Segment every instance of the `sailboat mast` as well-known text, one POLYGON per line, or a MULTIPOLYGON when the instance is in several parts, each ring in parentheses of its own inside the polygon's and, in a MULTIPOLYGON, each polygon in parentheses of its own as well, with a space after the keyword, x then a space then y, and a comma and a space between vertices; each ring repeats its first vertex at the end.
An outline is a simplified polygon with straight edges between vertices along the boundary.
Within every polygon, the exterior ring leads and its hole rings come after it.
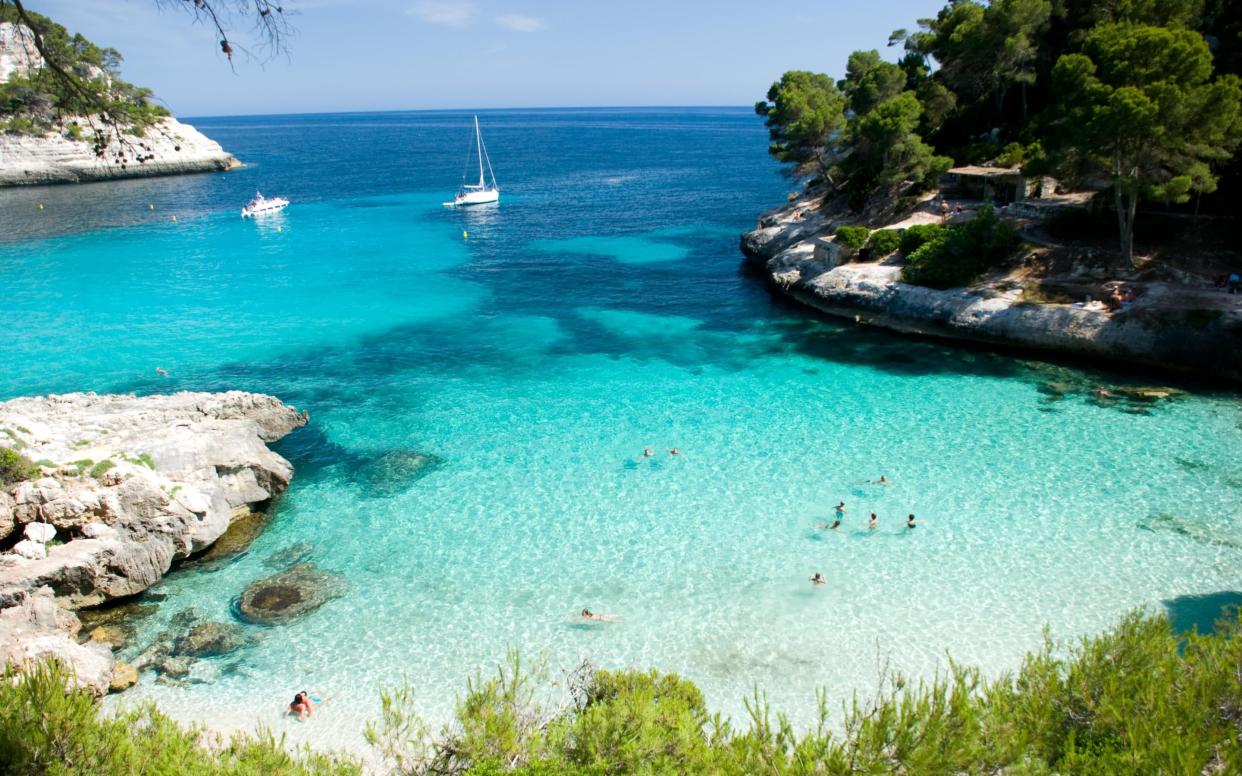
POLYGON ((479 184, 480 189, 484 189, 485 185, 481 136, 477 115, 474 118, 476 133, 476 139, 479 162, 479 171, 480 175, 479 184))

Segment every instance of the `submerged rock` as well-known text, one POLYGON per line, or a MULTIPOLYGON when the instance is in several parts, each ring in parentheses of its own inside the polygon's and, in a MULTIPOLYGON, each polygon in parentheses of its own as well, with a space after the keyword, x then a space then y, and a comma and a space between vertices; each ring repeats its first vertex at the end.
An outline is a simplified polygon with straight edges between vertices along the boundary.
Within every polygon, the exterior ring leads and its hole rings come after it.
POLYGON ((233 518, 227 530, 206 551, 192 559, 193 565, 214 565, 244 553, 265 529, 270 519, 265 513, 246 510, 245 513, 233 518))
POLYGON ((285 571, 253 583, 244 590, 238 604, 238 611, 244 619, 258 624, 273 625, 287 622, 317 609, 328 601, 342 594, 345 588, 344 579, 323 571, 310 562, 304 562, 285 571))
POLYGON ((392 449, 376 455, 358 466, 355 476, 366 492, 381 496, 399 493, 444 464, 444 460, 432 454, 406 449, 392 449))
POLYGON ((306 541, 299 541, 284 548, 274 553, 263 562, 268 568, 279 569, 285 569, 307 560, 314 553, 314 545, 306 541))
POLYGON ((123 691, 137 683, 139 678, 137 669, 132 665, 122 662, 117 662, 113 669, 109 687, 109 691, 114 693, 123 691))
POLYGON ((134 629, 130 626, 119 624, 112 625, 99 625, 89 631, 88 640, 106 645, 113 650, 118 650, 124 648, 134 636, 134 629))
POLYGON ((1202 543, 1238 548, 1242 548, 1242 536, 1230 531, 1220 529, 1203 521, 1191 518, 1186 518, 1167 513, 1150 516, 1138 522, 1137 526, 1141 529, 1156 532, 1172 533, 1202 543))
POLYGON ((84 628, 91 631, 101 626, 115 626, 126 628, 133 622, 151 615, 158 611, 159 605, 132 601, 123 604, 91 609, 79 610, 77 614, 84 628))
POLYGON ((231 623, 222 623, 209 621, 196 624, 185 634, 176 640, 172 650, 173 655, 196 657, 213 657, 229 653, 249 644, 250 639, 241 626, 231 623))

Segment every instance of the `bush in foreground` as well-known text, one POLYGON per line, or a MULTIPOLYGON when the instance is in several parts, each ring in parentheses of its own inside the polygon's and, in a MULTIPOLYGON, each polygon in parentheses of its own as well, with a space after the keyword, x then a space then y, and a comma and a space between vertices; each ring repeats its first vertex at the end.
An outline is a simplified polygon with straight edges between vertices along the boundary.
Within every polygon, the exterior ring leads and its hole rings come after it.
MULTIPOLYGON (((515 656, 492 677, 472 680, 458 704, 455 722, 433 736, 417 716, 409 684, 383 695, 383 716, 367 727, 367 737, 396 774, 745 774, 764 773, 792 776, 816 774, 1221 774, 1242 772, 1242 627, 1237 620, 1221 625, 1216 635, 1179 637, 1164 619, 1133 614, 1108 632, 1064 650, 1048 641, 1013 674, 985 682, 977 670, 952 663, 944 676, 919 685, 888 676, 871 700, 851 699, 838 732, 830 730, 828 697, 820 692, 817 725, 808 731, 796 730, 784 715, 774 714, 758 691, 747 704, 749 719, 736 726, 709 712, 696 685, 675 675, 634 671, 592 671, 585 665, 552 684, 543 670, 529 670, 515 656)), ((99 718, 89 695, 63 691, 63 672, 45 666, 21 677, 6 676, 0 691, 0 771, 17 774, 358 773, 360 765, 348 758, 285 752, 269 732, 203 747, 201 730, 180 728, 151 707, 113 719, 99 718)))

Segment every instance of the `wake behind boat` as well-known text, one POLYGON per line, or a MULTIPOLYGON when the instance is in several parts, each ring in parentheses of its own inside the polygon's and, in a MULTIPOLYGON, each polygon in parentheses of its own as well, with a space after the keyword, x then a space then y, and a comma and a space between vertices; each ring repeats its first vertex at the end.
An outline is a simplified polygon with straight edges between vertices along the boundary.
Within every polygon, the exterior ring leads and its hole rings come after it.
POLYGON ((265 198, 261 193, 256 191, 255 198, 250 201, 241 209, 241 217, 250 217, 272 213, 281 210, 290 204, 288 200, 282 197, 265 198))
MULTIPOLYGON (((463 173, 463 183, 457 194, 452 201, 443 203, 445 207, 453 207, 474 205, 498 202, 499 198, 499 191, 486 149, 482 141, 477 114, 474 118, 474 124, 476 139, 476 152, 478 159, 479 180, 477 184, 465 184, 466 173, 463 173), (492 177, 489 185, 486 180, 484 169, 485 162, 487 172, 492 177)), ((466 164, 468 171, 471 158, 468 153, 466 164)))

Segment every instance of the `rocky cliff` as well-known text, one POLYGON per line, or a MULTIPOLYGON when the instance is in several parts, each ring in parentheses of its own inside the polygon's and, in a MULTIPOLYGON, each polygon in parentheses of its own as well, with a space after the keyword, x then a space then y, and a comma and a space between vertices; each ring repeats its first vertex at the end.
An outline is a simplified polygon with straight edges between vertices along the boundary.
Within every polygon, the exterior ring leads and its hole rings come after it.
POLYGON ((1053 352, 1199 374, 1242 383, 1242 296, 1229 296, 1219 291, 1182 287, 1164 283, 1138 283, 1140 297, 1129 309, 1115 312, 1072 305, 1036 302, 1026 298, 1021 280, 995 277, 968 288, 938 290, 902 283, 900 262, 850 263, 842 257, 831 236, 834 225, 802 202, 764 214, 757 229, 742 235, 741 249, 768 277, 778 290, 827 314, 908 333, 1053 352))
MULTIPOLYGON (((148 126, 142 136, 120 135, 102 126, 96 117, 59 117, 56 130, 40 135, 0 132, 0 186, 76 182, 225 170, 239 166, 237 159, 192 127, 169 117, 148 126), (96 153, 92 123, 105 130, 110 142, 101 155, 96 153)), ((34 48, 28 29, 15 23, 3 22, 0 26, 0 84, 15 75, 27 74, 44 66, 42 58, 34 48)), ((107 74, 94 67, 86 76, 108 80, 107 74)))
POLYGON ((266 446, 307 422, 307 417, 270 396, 238 392, 192 393, 143 397, 82 394, 16 399, 0 404, 0 446, 15 449, 38 466, 36 477, 0 489, 0 583, 0 657, 15 664, 53 654, 73 665, 83 685, 103 693, 109 686, 113 665, 110 649, 98 644, 79 645, 74 638, 80 625, 73 610, 140 593, 160 579, 176 561, 209 547, 237 520, 284 492, 293 474, 291 465, 266 446))
MULTIPOLYGON (((127 137, 127 161, 121 162, 116 158, 122 144, 114 139, 101 158, 96 155, 91 143, 56 134, 41 136, 19 135, 0 135, 0 186, 31 184, 67 183, 229 170, 241 166, 237 159, 193 127, 169 117, 148 128, 142 137, 127 137)), ((78 121, 85 127, 85 120, 78 121)))

